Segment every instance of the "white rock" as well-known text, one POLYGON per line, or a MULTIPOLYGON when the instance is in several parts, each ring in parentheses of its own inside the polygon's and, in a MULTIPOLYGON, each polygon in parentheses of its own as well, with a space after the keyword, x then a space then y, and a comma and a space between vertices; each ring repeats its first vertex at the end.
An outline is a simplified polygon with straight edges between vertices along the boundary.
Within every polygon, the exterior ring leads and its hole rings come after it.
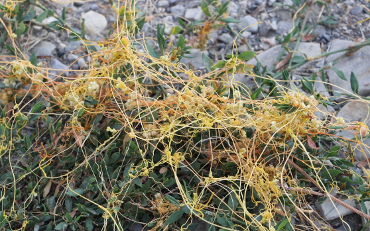
POLYGON ((171 13, 175 15, 176 16, 183 16, 185 11, 185 7, 183 5, 179 4, 180 5, 177 5, 173 7, 171 7, 171 13))
POLYGON ((42 22, 42 23, 47 25, 48 24, 49 24, 55 21, 58 21, 55 17, 51 16, 52 17, 45 18, 42 22))
POLYGON ((195 70, 200 70, 198 69, 204 68, 204 66, 202 58, 202 54, 208 55, 208 51, 202 51, 199 49, 193 49, 195 48, 188 50, 192 53, 186 56, 194 56, 194 58, 182 58, 181 61, 182 63, 187 64, 185 65, 191 64, 194 66, 195 70))
POLYGON ((85 30, 90 36, 95 37, 96 35, 100 35, 107 26, 107 20, 104 15, 101 14, 91 10, 81 16, 81 23, 83 18, 84 20, 85 18, 85 30))
MULTIPOLYGON (((344 118, 346 122, 347 121, 353 122, 354 121, 364 122, 368 126, 370 126, 370 119, 369 114, 370 112, 368 107, 369 105, 363 102, 353 101, 348 103, 343 107, 340 110, 336 116, 344 118)), ((369 149, 362 145, 351 143, 352 147, 354 148, 354 152, 356 160, 361 161, 370 158, 370 153, 369 149)), ((336 135, 349 139, 354 138, 354 134, 346 130, 336 132, 336 135)), ((366 145, 370 147, 370 139, 367 138, 361 141, 366 145)))
MULTIPOLYGON (((346 81, 338 77, 338 75, 331 69, 327 70, 327 73, 330 83, 333 84, 333 90, 343 92, 352 93, 350 82, 351 71, 353 72, 357 78, 359 85, 359 95, 364 96, 370 95, 370 76, 369 78, 370 68, 369 62, 370 58, 370 47, 366 46, 359 50, 349 57, 344 57, 336 64, 333 67, 343 72, 348 81, 346 81), (339 88, 345 89, 343 90, 339 88)), ((342 40, 334 40, 331 44, 329 52, 338 50, 346 48, 349 46, 354 44, 353 42, 342 40)), ((327 61, 331 62, 345 54, 345 52, 339 52, 341 53, 334 54, 327 57, 327 61)))
POLYGON ((240 23, 239 24, 240 29, 242 29, 246 28, 246 29, 245 30, 253 33, 257 33, 258 31, 258 23, 257 19, 249 15, 242 18, 240 23), (249 27, 247 28, 245 27, 249 27))
MULTIPOLYGON (((326 198, 326 200, 322 203, 315 202, 316 207, 320 212, 324 219, 328 221, 354 213, 353 211, 335 202, 334 202, 328 198, 326 198)), ((343 202, 353 207, 357 206, 356 205, 356 200, 346 199, 341 202, 343 202)))
POLYGON ((189 19, 190 20, 194 20, 196 21, 201 19, 203 13, 200 7, 196 8, 187 9, 185 14, 185 18, 189 19))
POLYGON ((168 1, 164 0, 160 0, 160 2, 159 0, 157 4, 158 6, 159 7, 169 7, 170 3, 168 1))
POLYGON ((41 31, 42 29, 42 27, 41 26, 33 25, 33 29, 36 31, 41 31))
POLYGON ((52 56, 52 53, 56 47, 53 43, 45 41, 42 41, 39 46, 35 49, 35 55, 38 56, 52 56))

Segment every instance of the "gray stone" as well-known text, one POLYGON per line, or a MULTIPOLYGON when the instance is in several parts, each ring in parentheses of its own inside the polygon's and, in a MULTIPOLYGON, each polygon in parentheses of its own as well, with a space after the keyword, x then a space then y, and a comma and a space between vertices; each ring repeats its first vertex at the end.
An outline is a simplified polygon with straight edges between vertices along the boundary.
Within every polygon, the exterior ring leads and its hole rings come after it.
POLYGON ((67 60, 70 62, 72 62, 78 59, 79 57, 77 55, 73 54, 68 54, 67 56, 67 60))
POLYGON ((52 56, 52 52, 54 51, 56 47, 53 43, 45 41, 42 41, 39 46, 35 49, 35 55, 38 56, 52 56))
MULTIPOLYGON (((351 101, 344 106, 340 110, 336 116, 341 117, 347 121, 351 122, 356 121, 362 122, 370 126, 370 118, 369 116, 370 112, 368 107, 369 105, 363 102, 355 101, 351 101)), ((352 143, 356 160, 361 161, 370 158, 370 153, 369 149, 364 146, 364 145, 352 143)), ((343 137, 347 139, 351 139, 356 136, 348 130, 346 130, 336 132, 336 135, 343 137)), ((363 139, 359 138, 365 145, 370 146, 370 138, 363 139)))
POLYGON ((275 0, 268 0, 267 5, 271 7, 273 6, 273 4, 277 1, 275 0))
POLYGON ((84 20, 85 18, 85 30, 88 34, 94 38, 97 35, 101 35, 101 34, 107 26, 107 20, 104 15, 101 14, 91 10, 81 16, 81 23, 83 18, 84 20))
MULTIPOLYGON (((364 96, 368 96, 370 93, 370 77, 369 79, 370 67, 369 63, 370 57, 370 47, 367 46, 362 48, 349 57, 342 57, 333 67, 343 72, 348 81, 346 81, 338 77, 338 75, 331 69, 327 70, 327 73, 330 83, 333 84, 333 90, 348 93, 352 92, 351 88, 350 81, 351 72, 353 72, 357 78, 359 85, 359 95, 364 96)), ((334 40, 331 44, 329 52, 347 48, 355 43, 349 41, 343 40, 334 40)), ((331 62, 345 54, 345 52, 340 52, 327 57, 327 61, 331 62)))
POLYGON ((315 29, 313 30, 312 34, 317 36, 320 37, 324 35, 325 33, 326 35, 326 31, 325 27, 321 26, 322 25, 317 25, 315 29))
MULTIPOLYGON (((316 207, 320 212, 324 219, 328 221, 333 220, 340 217, 354 213, 353 211, 331 200, 327 197, 325 201, 321 203, 317 202, 315 203, 316 207)), ((343 202, 353 207, 357 206, 356 205, 356 201, 352 199, 346 199, 341 202, 343 202)))
POLYGON ((86 67, 86 63, 84 59, 85 58, 79 58, 77 62, 78 62, 79 67, 82 68, 86 67))
POLYGON ((64 64, 57 59, 52 59, 51 62, 51 68, 55 70, 49 70, 49 76, 51 79, 55 79, 58 75, 66 74, 64 75, 67 76, 69 75, 68 69, 68 66, 64 64))
POLYGON ((326 108, 325 106, 321 104, 320 103, 317 107, 319 111, 317 111, 314 113, 320 120, 324 120, 328 119, 328 118, 330 114, 328 113, 332 113, 335 112, 334 108, 328 104, 326 108))
POLYGON ((74 50, 75 50, 81 46, 82 44, 80 40, 77 41, 69 42, 67 46, 66 45, 65 50, 66 52, 70 52, 74 50))
POLYGON ((270 24, 267 22, 263 22, 259 27, 259 35, 265 37, 268 33, 270 29, 270 24))
POLYGON ((276 31, 278 28, 276 21, 272 21, 270 25, 271 29, 272 30, 276 31))
POLYGON ((231 78, 230 81, 232 84, 238 83, 242 83, 243 84, 249 88, 256 86, 256 83, 253 76, 247 76, 243 74, 234 74, 234 75, 229 78, 231 78))
POLYGON ((130 231, 142 231, 144 229, 143 225, 136 223, 134 224, 130 227, 127 229, 130 231))
POLYGON ((360 15, 362 13, 363 9, 363 7, 359 5, 360 6, 357 6, 353 8, 350 10, 350 14, 355 15, 360 15))
POLYGON ((279 21, 277 25, 278 26, 277 33, 282 34, 288 33, 291 29, 293 26, 294 25, 290 22, 283 21, 279 21))
POLYGON ((232 1, 230 1, 230 3, 228 5, 228 12, 231 13, 237 13, 240 7, 237 5, 239 4, 237 4, 232 1))
MULTIPOLYGON (((275 63, 277 60, 280 54, 284 49, 279 45, 280 46, 275 46, 257 55, 256 58, 261 62, 263 66, 267 66, 268 69, 271 69, 274 64, 275 66, 275 63)), ((251 64, 256 65, 257 63, 256 59, 251 59, 253 60, 249 60, 247 63, 251 64)))
POLYGON ((177 5, 173 7, 171 7, 171 13, 175 15, 176 16, 183 16, 185 11, 185 7, 183 5, 179 4, 180 5, 177 5))
POLYGON ((189 19, 190 20, 194 20, 196 21, 201 19, 203 13, 200 7, 196 8, 187 9, 185 14, 185 18, 189 19))
POLYGON ((74 1, 73 3, 76 7, 80 7, 85 4, 84 3, 83 1, 74 1))
POLYGON ((90 7, 91 10, 95 11, 99 11, 99 6, 95 4, 91 4, 90 7))
POLYGON ((169 0, 170 3, 173 4, 181 1, 182 0, 169 0))
POLYGON ((286 5, 293 6, 293 4, 294 4, 292 0, 284 0, 283 4, 286 5))
MULTIPOLYGON (((285 50, 280 46, 282 45, 278 45, 271 48, 261 53, 256 56, 259 61, 265 66, 269 69, 271 69, 275 64, 280 54, 280 53, 285 50)), ((298 47, 297 53, 294 55, 299 56, 303 56, 304 53, 307 57, 312 57, 316 55, 320 54, 320 45, 316 43, 309 43, 301 42, 298 47)), ((254 65, 258 64, 256 63, 258 62, 254 59, 251 60, 247 62, 254 65)), ((294 48, 295 44, 296 43, 292 43, 291 45, 291 49, 294 48)))
MULTIPOLYGON (((300 42, 296 53, 295 56, 305 56, 309 58, 310 57, 314 57, 321 54, 321 48, 319 43, 309 42, 300 42)), ((294 48, 295 44, 294 42, 291 47, 292 48, 294 48)))
POLYGON ((245 31, 242 33, 243 37, 248 38, 252 35, 252 33, 248 31, 245 31))
POLYGON ((229 44, 233 42, 234 40, 232 36, 228 33, 223 33, 218 39, 223 42, 227 44, 229 44))
POLYGON ((72 4, 70 0, 59 0, 54 2, 56 3, 62 7, 72 7, 72 4))
POLYGON ((245 28, 246 28, 245 30, 250 32, 253 33, 257 33, 258 31, 258 23, 257 19, 249 15, 242 18, 240 24, 239 22, 239 26, 241 30, 245 28))
POLYGON ((161 0, 157 2, 158 7, 169 7, 170 4, 169 1, 165 0, 161 0))
POLYGON ((321 94, 326 97, 330 97, 330 94, 322 81, 317 79, 314 84, 316 91, 317 92, 321 94))
POLYGON ((208 51, 202 51, 199 49, 193 49, 195 48, 188 50, 192 53, 187 56, 195 56, 192 58, 182 58, 181 61, 182 63, 187 64, 185 65, 191 64, 194 66, 195 70, 199 70, 203 68, 204 68, 204 66, 202 58, 202 54, 208 55, 208 51))

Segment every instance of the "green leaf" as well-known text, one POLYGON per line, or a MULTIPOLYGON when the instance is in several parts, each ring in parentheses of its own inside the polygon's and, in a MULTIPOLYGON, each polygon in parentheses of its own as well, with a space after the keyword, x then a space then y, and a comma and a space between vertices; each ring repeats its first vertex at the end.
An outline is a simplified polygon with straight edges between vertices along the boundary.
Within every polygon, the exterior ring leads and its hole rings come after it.
POLYGON ((203 52, 202 57, 203 64, 205 65, 207 71, 210 72, 213 70, 212 67, 214 64, 212 60, 206 55, 203 52))
POLYGON ((28 151, 29 148, 30 150, 31 144, 30 138, 27 134, 24 138, 25 147, 28 151))
POLYGON ((54 21, 50 23, 47 25, 47 26, 54 29, 58 30, 62 30, 63 28, 60 26, 58 25, 62 24, 58 21, 54 21))
POLYGON ((179 33, 179 32, 183 30, 181 27, 177 26, 173 27, 171 30, 171 34, 170 32, 171 35, 175 35, 179 33))
POLYGON ((94 226, 93 225, 92 219, 91 218, 87 218, 86 220, 86 224, 85 225, 88 230, 93 230, 94 226))
POLYGON ((354 73, 352 72, 351 71, 350 82, 352 91, 358 95, 359 93, 359 84, 357 79, 354 73))
POLYGON ((328 157, 337 156, 338 152, 339 151, 341 147, 339 146, 335 146, 331 148, 326 155, 328 157))
POLYGON ((81 27, 81 37, 84 38, 85 38, 86 33, 85 28, 85 18, 82 18, 81 27))
POLYGON ((342 79, 346 81, 347 81, 347 80, 343 72, 344 71, 341 71, 335 68, 332 68, 333 71, 342 79))
POLYGON ((67 189, 69 190, 65 193, 68 195, 73 197, 78 196, 78 195, 83 193, 84 190, 79 188, 75 189, 73 189, 73 192, 71 189, 67 189))
POLYGON ((180 204, 177 199, 176 199, 173 197, 169 195, 168 195, 164 198, 166 198, 166 200, 173 204, 177 206, 181 205, 180 204))
POLYGON ((219 21, 226 23, 238 23, 242 22, 233 18, 225 18, 223 19, 219 19, 219 21))
POLYGON ((72 212, 72 199, 70 197, 66 197, 65 201, 65 205, 66 209, 68 212, 72 212))
POLYGON ((256 54, 255 52, 251 51, 245 51, 243 52, 239 55, 236 57, 239 59, 245 61, 252 59, 256 54))
POLYGON ((228 206, 234 211, 235 211, 239 203, 239 201, 237 199, 235 192, 232 191, 230 194, 228 202, 228 206))
POLYGON ((283 229, 289 221, 290 220, 286 219, 284 220, 279 223, 277 228, 276 231, 279 231, 283 229))
POLYGON ((31 21, 34 17, 35 19, 36 13, 35 9, 34 11, 31 11, 24 15, 21 19, 21 21, 31 21))
POLYGON ((181 218, 184 213, 182 210, 178 210, 178 211, 173 212, 167 219, 163 225, 164 227, 175 222, 181 218))
POLYGON ((283 79, 287 81, 289 80, 290 75, 288 70, 284 70, 282 73, 283 79))
POLYGON ((306 78, 302 77, 304 79, 301 79, 301 82, 303 86, 310 94, 314 94, 314 87, 312 82, 307 80, 306 78))
POLYGON ((157 36, 158 44, 162 54, 163 56, 165 53, 165 48, 166 44, 164 36, 165 26, 166 25, 162 25, 162 27, 159 23, 157 26, 157 36))
POLYGON ((152 57, 156 58, 160 58, 160 57, 156 51, 151 47, 147 41, 145 43, 149 53, 152 57))
POLYGON ((53 229, 58 230, 66 230, 68 226, 69 225, 65 222, 62 222, 60 223, 53 229))
POLYGON ((215 65, 213 68, 222 68, 226 65, 227 61, 223 60, 221 61, 216 64, 215 65))
POLYGON ((25 32, 26 28, 25 24, 22 22, 18 25, 20 26, 16 29, 16 34, 18 38, 25 32))
POLYGON ((259 87, 257 90, 252 93, 251 98, 253 100, 257 99, 260 94, 262 90, 262 87, 259 87))
POLYGON ((139 178, 140 177, 137 177, 133 179, 133 181, 137 186, 142 187, 143 186, 139 178))
POLYGON ((205 15, 209 16, 210 18, 211 16, 208 6, 208 3, 204 0, 202 0, 201 3, 201 8, 205 15))
POLYGON ((67 219, 68 223, 72 223, 73 221, 72 217, 70 213, 66 213, 65 216, 67 219))
POLYGON ((177 41, 176 47, 179 48, 183 49, 185 45, 185 40, 182 34, 181 36, 180 34, 179 38, 178 43, 177 41))
POLYGON ((186 27, 186 25, 184 21, 180 18, 178 17, 177 19, 180 25, 184 27, 186 27))
POLYGON ((37 66, 38 60, 35 54, 35 52, 32 52, 32 54, 29 61, 35 66, 37 66))
POLYGON ((46 10, 40 14, 37 18, 36 21, 40 23, 49 15, 49 12, 50 11, 46 10))
MULTIPOLYGON (((65 22, 66 18, 66 7, 63 7, 61 19, 65 22)), ((84 20, 83 19, 83 21, 84 21, 84 20)))
POLYGON ((330 169, 322 173, 321 177, 324 178, 333 178, 337 176, 342 173, 343 173, 343 171, 336 169, 330 169))

